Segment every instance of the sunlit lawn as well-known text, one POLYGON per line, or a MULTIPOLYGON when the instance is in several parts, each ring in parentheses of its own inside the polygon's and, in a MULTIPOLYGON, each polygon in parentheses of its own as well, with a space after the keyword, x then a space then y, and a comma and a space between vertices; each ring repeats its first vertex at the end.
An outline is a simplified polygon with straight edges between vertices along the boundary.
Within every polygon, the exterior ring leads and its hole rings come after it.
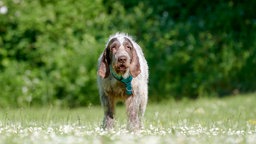
POLYGON ((124 105, 117 108, 117 120, 115 129, 109 131, 105 131, 100 128, 103 114, 101 107, 97 106, 75 109, 62 109, 50 107, 38 108, 1 109, 0 122, 0 143, 51 143, 56 144, 71 143, 108 144, 119 143, 125 144, 136 143, 144 144, 173 143, 181 144, 186 143, 219 143, 249 143, 251 144, 256 143, 256 94, 233 96, 221 99, 202 99, 194 101, 184 100, 178 102, 170 101, 157 104, 149 104, 145 116, 145 128, 139 132, 133 133, 126 131, 126 118, 124 105))

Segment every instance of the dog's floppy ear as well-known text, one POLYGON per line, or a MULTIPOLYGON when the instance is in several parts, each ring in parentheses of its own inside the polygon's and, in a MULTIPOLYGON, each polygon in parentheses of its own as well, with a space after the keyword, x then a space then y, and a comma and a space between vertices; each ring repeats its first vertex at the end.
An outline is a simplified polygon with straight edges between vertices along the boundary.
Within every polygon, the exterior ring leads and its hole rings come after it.
POLYGON ((141 72, 140 67, 139 58, 135 49, 133 45, 132 52, 132 56, 130 68, 130 72, 133 77, 137 77, 141 72))
POLYGON ((107 78, 109 76, 110 72, 109 66, 111 62, 110 53, 110 46, 113 42, 117 40, 116 38, 111 38, 113 39, 110 39, 101 57, 98 71, 98 75, 102 77, 103 78, 107 78))
POLYGON ((109 54, 109 50, 107 46, 104 51, 100 60, 99 68, 98 71, 98 75, 103 78, 107 78, 109 75, 110 71, 109 66, 110 61, 109 54))

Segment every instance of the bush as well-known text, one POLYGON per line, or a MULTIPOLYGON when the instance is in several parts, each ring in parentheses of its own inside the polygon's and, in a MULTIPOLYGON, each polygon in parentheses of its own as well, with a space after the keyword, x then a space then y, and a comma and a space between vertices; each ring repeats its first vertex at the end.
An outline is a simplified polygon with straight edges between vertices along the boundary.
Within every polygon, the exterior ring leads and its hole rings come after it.
POLYGON ((34 105, 48 104, 73 106, 84 105, 91 103, 98 103, 98 98, 96 95, 96 78, 95 73, 97 58, 104 44, 102 44, 104 40, 102 34, 95 34, 100 23, 104 22, 105 18, 103 8, 100 1, 85 1, 81 0, 73 3, 73 1, 45 1, 25 1, 21 2, 9 1, 3 1, 8 8, 8 13, 0 17, 5 21, 1 21, 1 62, 0 66, 3 73, 1 74, 2 88, 4 95, 5 102, 0 105, 4 106, 11 102, 14 105, 22 106, 23 104, 30 103, 34 105))

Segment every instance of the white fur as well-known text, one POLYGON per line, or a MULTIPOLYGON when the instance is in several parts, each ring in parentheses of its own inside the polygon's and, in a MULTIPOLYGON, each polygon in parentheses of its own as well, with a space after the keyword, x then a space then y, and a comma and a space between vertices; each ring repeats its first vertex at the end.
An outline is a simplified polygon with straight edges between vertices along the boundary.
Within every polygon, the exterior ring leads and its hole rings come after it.
MULTIPOLYGON (((124 37, 128 38, 132 43, 135 49, 139 59, 140 67, 141 72, 137 77, 133 78, 132 82, 133 96, 128 97, 130 96, 125 95, 123 91, 124 87, 110 74, 107 78, 103 78, 98 75, 98 82, 99 92, 101 100, 101 103, 104 108, 105 112, 105 116, 103 122, 103 126, 109 128, 113 127, 114 119, 107 116, 105 111, 108 111, 109 104, 114 109, 116 101, 121 100, 125 102, 126 104, 127 113, 128 119, 128 128, 131 129, 137 129, 141 127, 142 127, 142 120, 141 120, 144 114, 146 107, 148 99, 148 65, 141 48, 129 35, 122 33, 116 33, 110 37, 106 45, 106 47, 107 47, 111 39, 116 38, 117 38, 120 43, 123 43, 124 39, 124 37), (107 93, 111 91, 112 92, 111 94, 107 93), (109 103, 113 102, 113 104, 112 105, 109 103)), ((102 60, 102 56, 101 54, 98 61, 99 65, 102 60)), ((123 77, 128 77, 129 73, 125 73, 123 77)))

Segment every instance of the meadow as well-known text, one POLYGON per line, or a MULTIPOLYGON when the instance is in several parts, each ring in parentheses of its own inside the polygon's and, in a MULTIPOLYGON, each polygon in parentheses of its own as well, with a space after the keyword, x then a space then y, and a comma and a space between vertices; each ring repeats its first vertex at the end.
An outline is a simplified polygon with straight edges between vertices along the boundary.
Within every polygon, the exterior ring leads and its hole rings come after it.
POLYGON ((149 103, 144 120, 144 129, 137 132, 128 132, 126 129, 126 121, 125 108, 121 105, 117 107, 116 126, 113 130, 105 131, 100 127, 102 119, 103 113, 100 106, 91 106, 80 108, 70 109, 64 108, 50 107, 35 108, 20 108, 16 109, 10 108, 2 108, 0 111, 0 143, 9 144, 18 144, 22 143, 31 144, 37 143, 42 144, 46 143, 63 144, 67 143, 100 144, 117 144, 124 143, 128 144, 139 143, 155 144, 168 143, 175 143, 179 144, 196 143, 203 144, 207 143, 244 144, 246 143, 251 144, 256 143, 256 107, 255 109, 256 94, 248 94, 244 95, 239 95, 222 98, 202 98, 194 101, 185 99, 180 101, 169 101, 158 103, 149 103))

